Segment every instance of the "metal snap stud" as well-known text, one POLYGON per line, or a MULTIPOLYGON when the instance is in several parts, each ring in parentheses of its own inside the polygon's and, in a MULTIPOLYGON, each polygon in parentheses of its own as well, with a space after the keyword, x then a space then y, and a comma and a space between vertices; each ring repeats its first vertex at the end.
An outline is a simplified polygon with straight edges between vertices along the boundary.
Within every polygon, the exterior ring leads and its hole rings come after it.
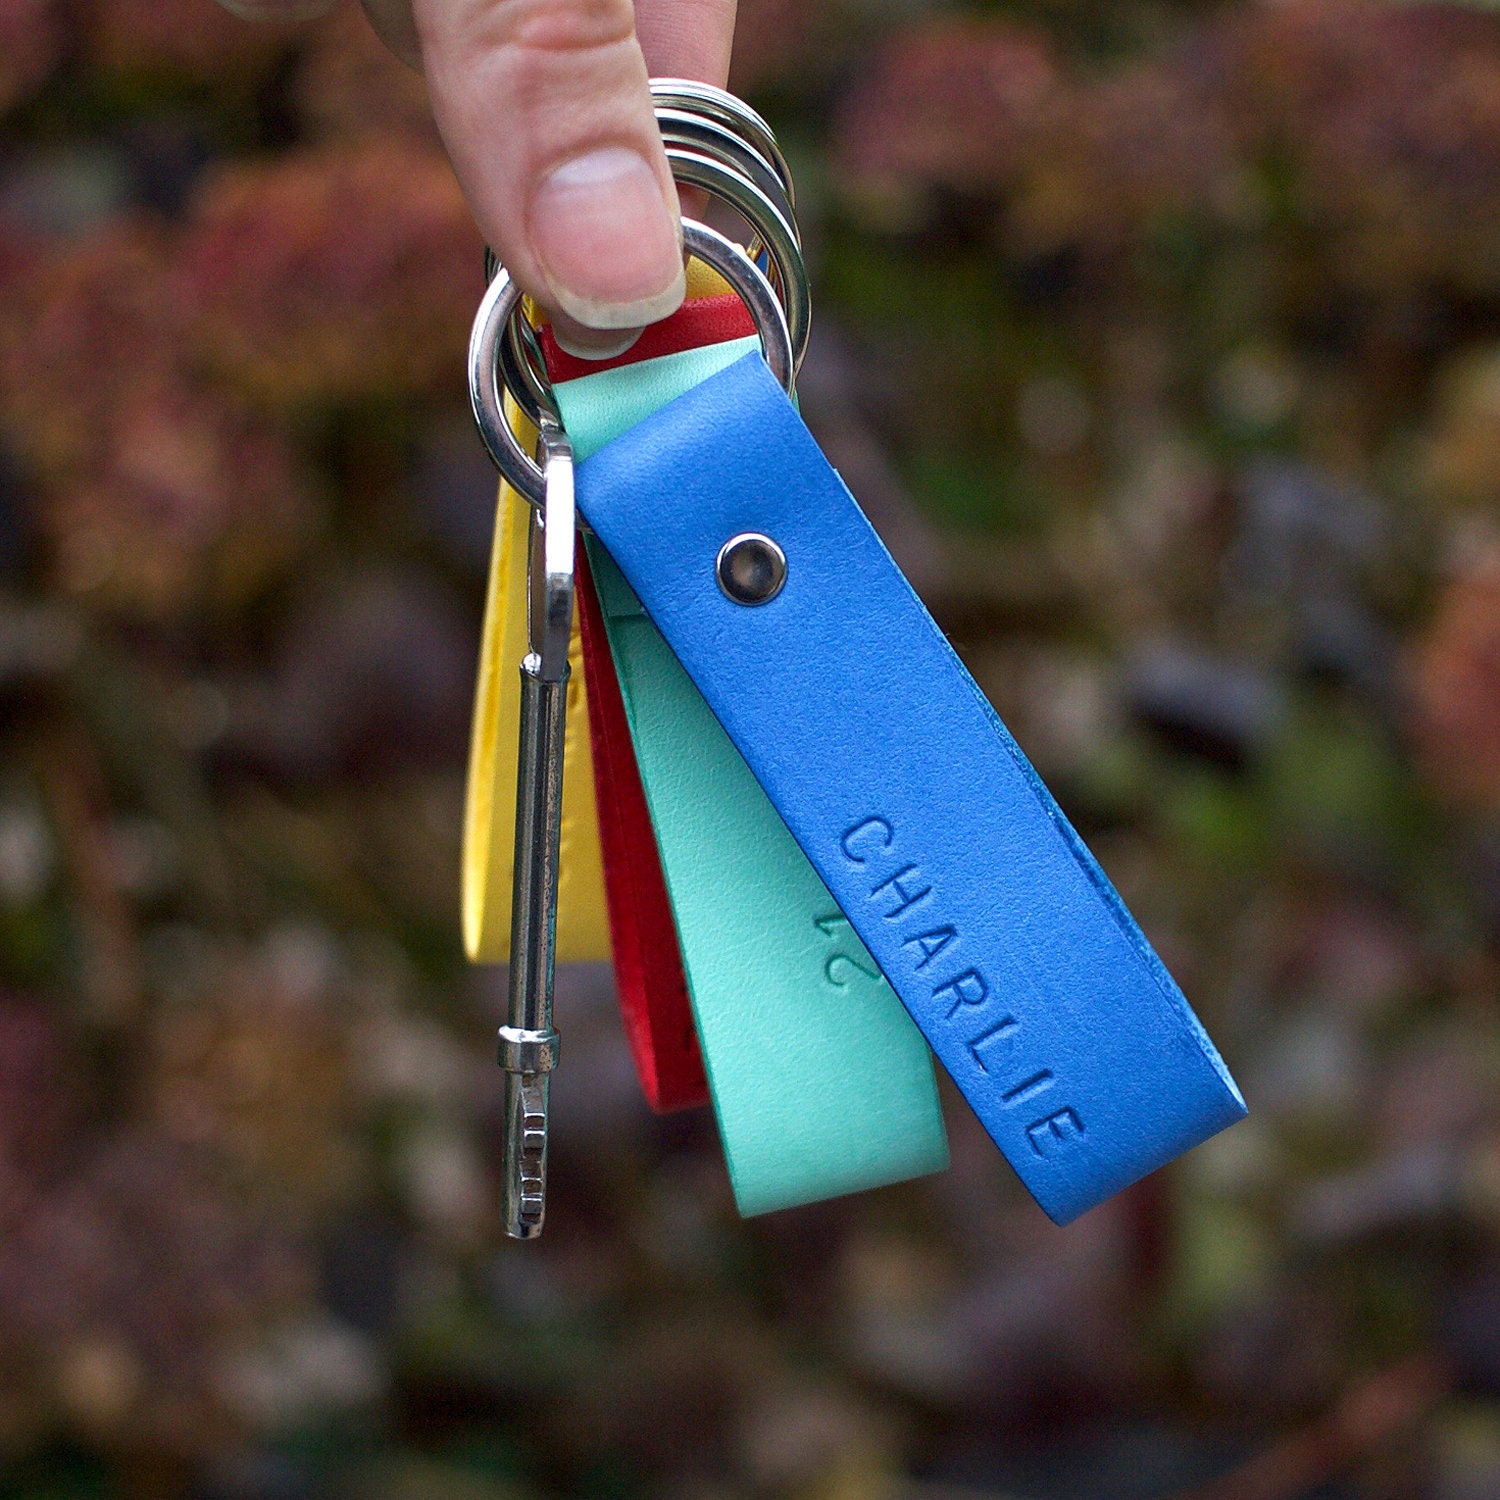
POLYGON ((716 563, 716 575, 721 590, 732 602, 747 606, 760 605, 772 599, 781 591, 786 579, 787 563, 784 552, 771 538, 759 533, 742 533, 730 538, 719 551, 716 563))

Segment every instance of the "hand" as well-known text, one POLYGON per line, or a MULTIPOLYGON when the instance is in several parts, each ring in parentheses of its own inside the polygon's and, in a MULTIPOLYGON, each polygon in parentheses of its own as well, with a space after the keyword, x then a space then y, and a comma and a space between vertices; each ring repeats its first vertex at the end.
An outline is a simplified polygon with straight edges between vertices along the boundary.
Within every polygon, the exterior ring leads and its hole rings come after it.
MULTIPOLYGON (((629 346, 640 327, 674 312, 685 293, 678 200, 654 122, 647 77, 681 76, 722 85, 727 77, 736 0, 602 0, 361 0, 376 32, 397 55, 425 72, 439 130, 482 233, 521 287, 551 311, 559 343, 579 354, 605 357, 629 346)), ((230 9, 251 19, 306 17, 325 11, 333 0, 220 0, 230 9)))

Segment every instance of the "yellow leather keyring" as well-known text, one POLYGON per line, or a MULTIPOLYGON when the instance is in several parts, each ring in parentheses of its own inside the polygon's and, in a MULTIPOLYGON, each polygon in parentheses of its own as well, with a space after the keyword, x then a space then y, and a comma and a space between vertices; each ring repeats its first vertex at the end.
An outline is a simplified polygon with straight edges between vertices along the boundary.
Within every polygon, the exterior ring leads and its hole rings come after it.
MULTIPOLYGON (((499 487, 495 535, 488 582, 467 780, 462 871, 462 912, 465 949, 471 962, 504 963, 509 957, 520 693, 519 665, 527 650, 527 535, 530 513, 529 503, 502 480, 499 487)), ((575 627, 570 656, 556 953, 559 962, 608 961, 611 951, 580 640, 575 627)), ((687 298, 693 300, 726 294, 729 286, 710 268, 693 259, 687 267, 687 298)), ((527 446, 535 441, 535 430, 507 393, 504 412, 513 429, 527 446)))
MULTIPOLYGON (((465 813, 462 873, 462 914, 466 953, 473 962, 502 963, 509 959, 520 702, 519 665, 527 651, 527 542, 532 510, 527 501, 502 481, 499 488, 495 534, 488 584, 471 741, 465 813)), ((576 625, 570 648, 556 944, 557 961, 608 961, 610 949, 581 647, 576 625)), ((536 440, 532 426, 507 395, 505 415, 524 443, 536 440)))

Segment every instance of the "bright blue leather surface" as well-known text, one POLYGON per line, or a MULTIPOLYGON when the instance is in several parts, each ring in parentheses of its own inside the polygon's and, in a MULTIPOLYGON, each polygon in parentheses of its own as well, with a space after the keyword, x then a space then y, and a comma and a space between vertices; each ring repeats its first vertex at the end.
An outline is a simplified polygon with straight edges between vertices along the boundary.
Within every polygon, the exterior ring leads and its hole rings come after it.
POLYGON ((682 396, 583 463, 577 474, 579 505, 978 1116, 1046 1213, 1063 1223, 1243 1116, 1244 1102, 1207 1036, 1117 895, 906 582, 758 356, 752 353, 682 396), (731 603, 716 586, 713 563, 723 542, 739 531, 765 531, 788 557, 787 584, 771 603, 751 609, 731 603))

